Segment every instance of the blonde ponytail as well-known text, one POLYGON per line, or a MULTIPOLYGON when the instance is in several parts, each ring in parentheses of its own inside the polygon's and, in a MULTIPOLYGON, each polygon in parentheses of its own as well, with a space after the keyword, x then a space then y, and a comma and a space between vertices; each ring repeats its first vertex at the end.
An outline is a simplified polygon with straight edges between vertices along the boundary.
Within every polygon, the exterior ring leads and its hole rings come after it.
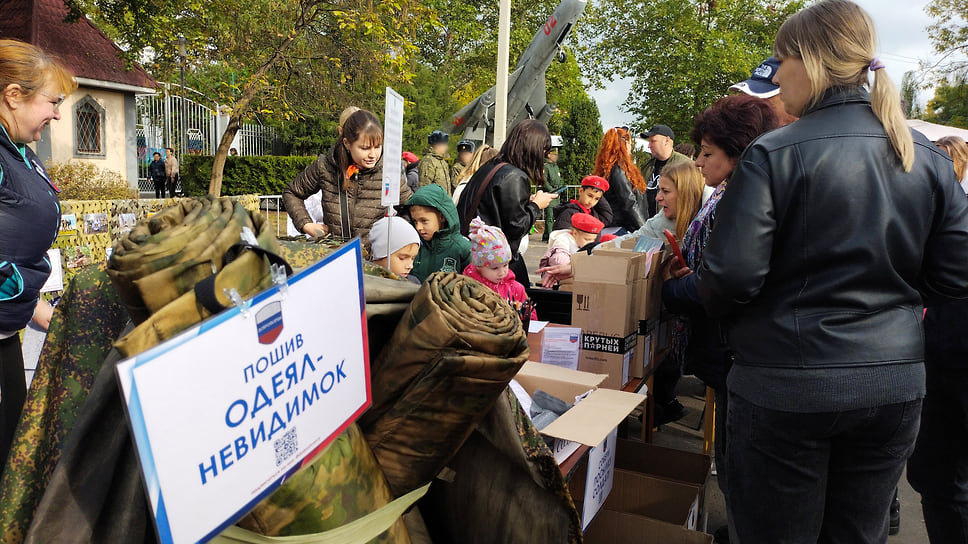
POLYGON ((910 172, 913 166, 915 156, 912 133, 906 122, 902 107, 898 90, 884 69, 880 69, 873 72, 873 84, 871 90, 872 109, 883 125, 896 154, 900 160, 903 168, 906 172, 910 172))
POLYGON ((871 87, 872 109, 882 124, 905 171, 911 171, 914 161, 913 137, 906 123, 897 89, 874 57, 876 41, 873 23, 867 12, 850 0, 823 0, 791 16, 779 29, 774 46, 774 55, 780 59, 791 57, 802 59, 811 83, 811 106, 819 102, 827 90, 833 87, 847 87, 867 85, 870 71, 874 72, 871 87))

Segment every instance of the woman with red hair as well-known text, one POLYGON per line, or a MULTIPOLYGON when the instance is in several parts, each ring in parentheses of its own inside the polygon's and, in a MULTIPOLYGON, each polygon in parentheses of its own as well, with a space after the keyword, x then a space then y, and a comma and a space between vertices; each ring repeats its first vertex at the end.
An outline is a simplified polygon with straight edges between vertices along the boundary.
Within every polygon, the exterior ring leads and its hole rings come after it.
POLYGON ((631 154, 633 144, 631 135, 627 129, 619 127, 610 129, 606 132, 595 160, 595 168, 593 174, 608 179, 609 189, 604 195, 614 214, 611 224, 606 226, 620 227, 629 232, 639 229, 649 217, 648 199, 646 189, 646 183, 639 169, 635 164, 631 154))

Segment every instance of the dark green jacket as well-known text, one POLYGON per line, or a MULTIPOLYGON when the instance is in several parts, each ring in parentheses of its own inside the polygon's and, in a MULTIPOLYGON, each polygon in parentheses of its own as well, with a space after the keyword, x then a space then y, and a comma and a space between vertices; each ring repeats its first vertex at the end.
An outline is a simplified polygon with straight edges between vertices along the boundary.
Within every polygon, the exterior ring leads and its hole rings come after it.
POLYGON ((435 208, 443 215, 445 222, 429 241, 423 241, 416 257, 411 274, 423 281, 433 273, 439 271, 448 271, 460 273, 470 262, 471 245, 469 240, 460 234, 458 212, 451 198, 441 186, 430 184, 419 188, 406 203, 405 212, 409 216, 409 206, 417 205, 435 208))

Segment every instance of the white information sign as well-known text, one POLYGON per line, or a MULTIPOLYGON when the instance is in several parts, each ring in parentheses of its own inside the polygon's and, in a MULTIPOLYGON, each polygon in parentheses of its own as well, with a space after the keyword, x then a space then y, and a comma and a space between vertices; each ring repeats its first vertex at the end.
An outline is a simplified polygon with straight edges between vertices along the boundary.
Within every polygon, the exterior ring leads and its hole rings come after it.
POLYGON ((387 86, 384 124, 383 171, 383 185, 381 195, 381 202, 383 206, 392 206, 400 203, 400 186, 402 175, 401 169, 402 165, 402 143, 404 100, 402 96, 387 86))
POLYGON ((55 291, 64 291, 62 257, 60 248, 52 248, 47 251, 47 257, 51 267, 51 272, 47 280, 40 290, 43 293, 55 291))
POLYGON ((357 239, 291 279, 285 290, 274 287, 254 297, 248 309, 231 308, 152 349, 120 363, 117 370, 161 543, 172 544, 207 541, 246 513, 332 441, 371 404, 360 243, 357 239))
POLYGON ((611 431, 604 441, 589 452, 582 517, 582 530, 584 531, 601 508, 608 496, 613 486, 615 466, 615 451, 617 435, 617 427, 611 431))

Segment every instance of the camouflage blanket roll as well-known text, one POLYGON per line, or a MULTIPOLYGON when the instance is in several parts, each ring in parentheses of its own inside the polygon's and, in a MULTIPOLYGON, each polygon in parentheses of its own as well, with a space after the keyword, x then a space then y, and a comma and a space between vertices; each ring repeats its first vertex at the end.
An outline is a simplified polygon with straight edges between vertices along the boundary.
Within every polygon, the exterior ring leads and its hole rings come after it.
POLYGON ((497 294, 473 279, 454 273, 434 273, 420 288, 387 345, 371 366, 373 407, 358 421, 388 480, 394 496, 400 496, 430 481, 459 449, 523 363, 527 360, 528 352, 526 333, 516 312, 497 294))
MULTIPOLYGON (((235 243, 246 229, 253 231, 258 245, 277 254, 280 247, 262 217, 226 200, 210 198, 170 207, 138 226, 120 243, 107 269, 128 311, 145 318, 115 343, 115 349, 104 360, 84 401, 30 523, 25 543, 47 543, 156 542, 156 537, 135 450, 126 419, 114 367, 122 358, 140 353, 212 315, 195 299, 194 282, 214 274, 216 298, 227 306, 221 288, 234 287, 246 299, 272 285, 267 257, 257 251, 243 250, 235 260, 223 265, 220 252, 235 243), (186 233, 200 236, 195 221, 217 230, 206 234, 210 245, 189 256, 181 248, 190 237, 186 233)), ((360 518, 392 500, 384 477, 372 461, 366 462, 369 452, 357 429, 351 427, 316 459, 305 476, 301 471, 273 497, 272 517, 263 510, 261 529, 285 535, 360 518), (316 525, 310 522, 317 513, 323 515, 316 525), (299 507, 284 511, 278 505, 299 507)), ((409 542, 401 519, 376 542, 409 542)))
POLYGON ((435 480, 419 507, 435 542, 459 542, 463 544, 488 544, 496 542, 525 542, 531 544, 577 544, 581 542, 581 523, 579 515, 552 452, 508 388, 490 410, 464 445, 447 466, 450 478, 435 480))

